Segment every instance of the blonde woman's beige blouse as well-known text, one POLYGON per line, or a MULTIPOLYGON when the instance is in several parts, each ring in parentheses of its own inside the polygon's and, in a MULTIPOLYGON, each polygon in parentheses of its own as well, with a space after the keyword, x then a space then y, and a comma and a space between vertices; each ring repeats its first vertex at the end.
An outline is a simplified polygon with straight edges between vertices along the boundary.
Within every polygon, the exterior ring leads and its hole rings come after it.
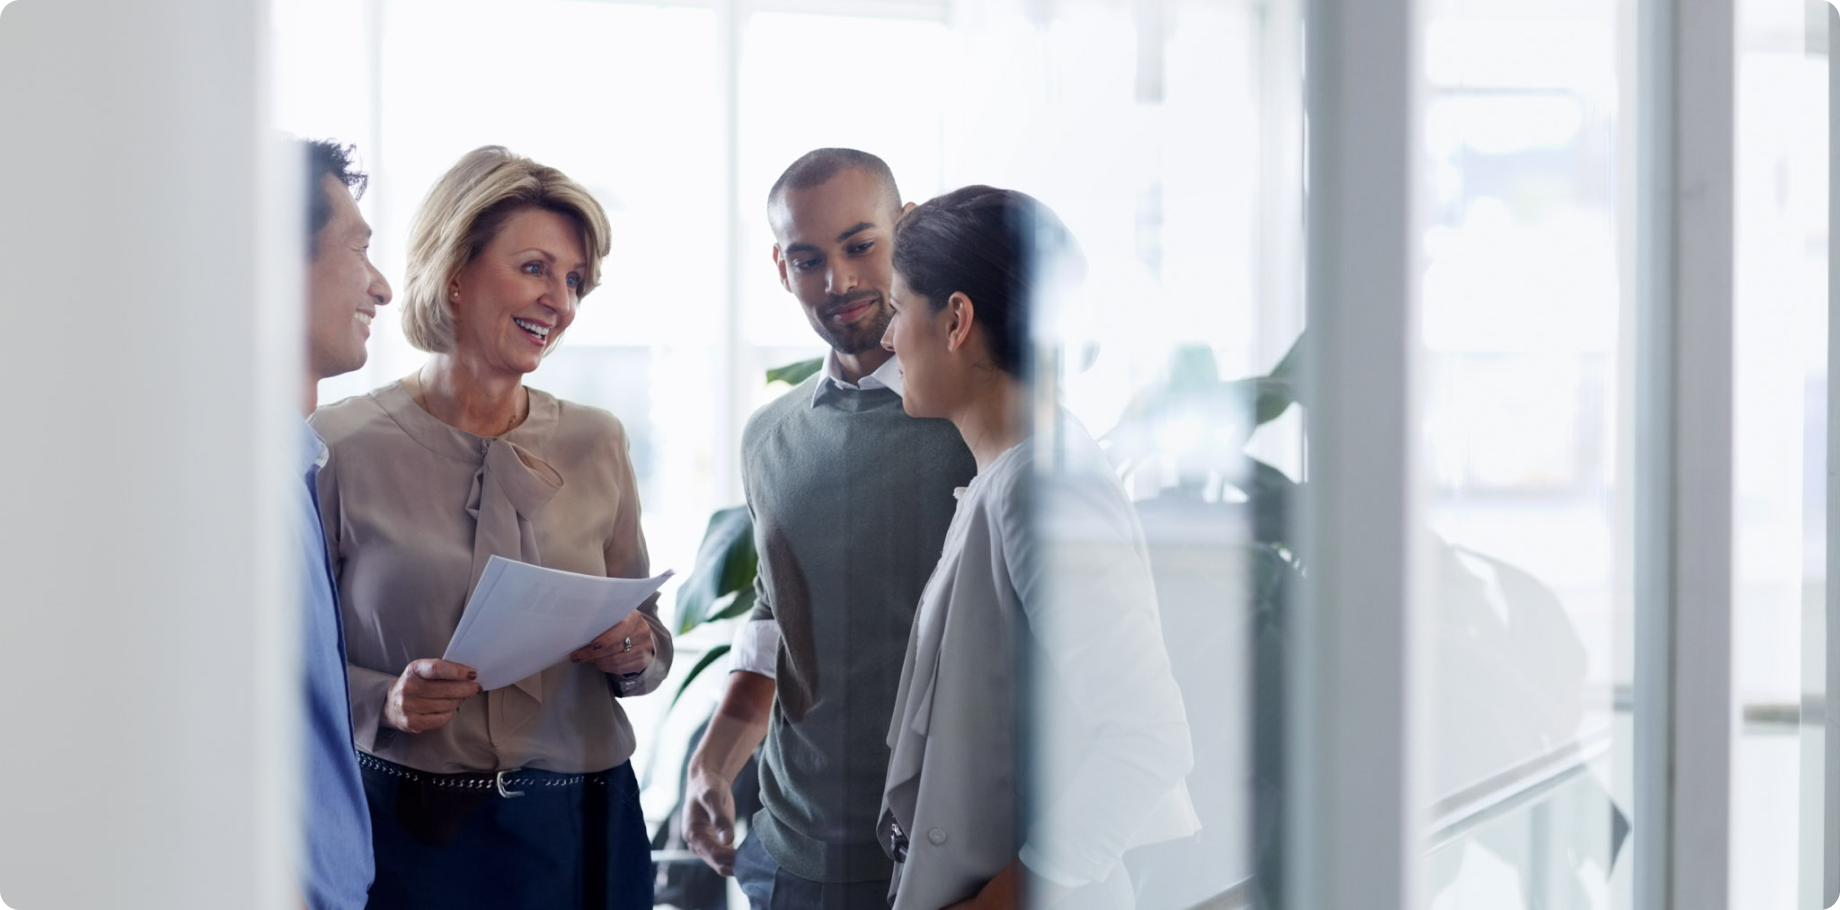
POLYGON ((561 772, 592 772, 614 767, 632 756, 636 739, 618 699, 651 692, 661 684, 673 660, 672 638, 657 616, 655 596, 641 608, 657 645, 657 658, 643 675, 625 683, 587 664, 559 663, 527 679, 468 700, 444 728, 418 734, 403 733, 381 723, 386 693, 411 660, 441 657, 488 557, 496 555, 583 574, 636 578, 650 575, 634 472, 623 427, 611 414, 529 389, 529 414, 521 425, 499 437, 478 437, 443 423, 419 407, 400 382, 317 410, 310 422, 331 452, 318 480, 321 511, 344 620, 355 739, 359 750, 415 769, 439 773, 533 768, 561 772))

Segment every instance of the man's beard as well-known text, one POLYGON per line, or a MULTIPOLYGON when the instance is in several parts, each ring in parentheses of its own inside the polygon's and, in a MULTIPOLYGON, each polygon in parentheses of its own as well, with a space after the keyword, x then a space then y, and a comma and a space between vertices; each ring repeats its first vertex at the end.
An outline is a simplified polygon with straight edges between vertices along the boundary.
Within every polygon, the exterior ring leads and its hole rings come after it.
POLYGON ((833 325, 825 318, 814 320, 814 329, 825 342, 840 355, 856 355, 879 347, 893 315, 885 304, 885 300, 879 293, 874 299, 871 312, 863 319, 852 325, 838 327, 833 325))

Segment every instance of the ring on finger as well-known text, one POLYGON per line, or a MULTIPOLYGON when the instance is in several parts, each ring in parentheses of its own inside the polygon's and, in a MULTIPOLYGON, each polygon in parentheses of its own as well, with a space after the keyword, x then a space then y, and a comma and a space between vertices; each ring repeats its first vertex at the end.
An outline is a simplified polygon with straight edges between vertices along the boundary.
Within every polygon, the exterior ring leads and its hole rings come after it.
POLYGON ((632 637, 628 636, 623 639, 623 647, 621 653, 630 652, 633 648, 633 642, 632 637))

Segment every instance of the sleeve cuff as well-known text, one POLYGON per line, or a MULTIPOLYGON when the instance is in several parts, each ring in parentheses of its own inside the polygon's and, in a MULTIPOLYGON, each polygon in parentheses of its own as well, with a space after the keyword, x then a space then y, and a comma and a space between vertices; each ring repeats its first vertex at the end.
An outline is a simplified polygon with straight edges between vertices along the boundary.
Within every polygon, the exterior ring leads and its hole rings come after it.
POLYGON ((649 694, 660 687, 668 675, 674 659, 674 642, 661 621, 646 613, 645 620, 652 626, 655 650, 654 659, 644 672, 630 678, 613 675, 609 677, 613 682, 616 694, 623 697, 649 694))
POLYGON ((1051 863, 1031 844, 1025 844, 1019 852, 1018 858, 1030 872, 1057 885, 1067 888, 1077 888, 1090 883, 1089 879, 1073 874, 1051 863))
POLYGON ((771 679, 776 677, 776 664, 781 632, 775 620, 750 620, 740 626, 732 645, 729 670, 752 672, 771 679))
POLYGON ((351 704, 354 744, 359 750, 373 754, 378 750, 377 740, 382 732, 382 710, 396 677, 376 671, 348 664, 348 682, 351 704))

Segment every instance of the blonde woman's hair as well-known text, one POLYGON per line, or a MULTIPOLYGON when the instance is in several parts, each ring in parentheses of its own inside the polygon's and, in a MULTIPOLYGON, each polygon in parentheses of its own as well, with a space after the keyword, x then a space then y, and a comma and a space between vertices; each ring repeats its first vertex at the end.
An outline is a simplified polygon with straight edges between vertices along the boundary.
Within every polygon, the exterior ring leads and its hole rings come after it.
MULTIPOLYGON (((483 146, 466 154, 438 180, 420 206, 411 225, 401 319, 406 339, 417 348, 430 353, 450 353, 454 343, 454 312, 447 295, 448 283, 495 237, 511 213, 534 207, 561 214, 575 223, 590 257, 577 294, 583 299, 598 283, 601 260, 610 252, 610 229, 604 210, 587 190, 558 170, 512 153, 500 146, 483 146)), ((545 354, 554 349, 558 336, 545 346, 545 354)))

